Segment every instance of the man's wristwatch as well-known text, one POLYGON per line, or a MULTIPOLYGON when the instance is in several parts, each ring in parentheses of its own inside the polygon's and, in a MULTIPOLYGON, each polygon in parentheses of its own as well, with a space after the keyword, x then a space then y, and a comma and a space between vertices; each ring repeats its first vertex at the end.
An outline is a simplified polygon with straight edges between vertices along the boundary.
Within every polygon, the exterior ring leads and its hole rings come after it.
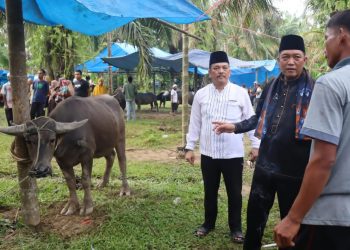
POLYGON ((190 151, 192 151, 194 150, 188 149, 185 148, 184 151, 186 153, 190 151))

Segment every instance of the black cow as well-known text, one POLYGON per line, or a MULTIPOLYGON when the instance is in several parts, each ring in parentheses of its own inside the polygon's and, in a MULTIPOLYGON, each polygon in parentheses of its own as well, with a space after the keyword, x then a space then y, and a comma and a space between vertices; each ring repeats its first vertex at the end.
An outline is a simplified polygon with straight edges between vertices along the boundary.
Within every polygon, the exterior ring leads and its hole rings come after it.
POLYGON ((28 121, 24 124, 0 129, 0 132, 12 135, 23 135, 26 142, 29 154, 33 164, 31 174, 37 177, 44 177, 51 174, 51 160, 54 155, 62 171, 67 183, 70 194, 69 200, 60 213, 66 215, 70 215, 76 212, 79 208, 79 203, 76 191, 76 181, 73 167, 80 163, 82 167, 82 183, 84 191, 84 197, 82 206, 80 209, 80 215, 86 215, 92 213, 93 209, 93 205, 90 188, 91 184, 91 175, 93 162, 93 158, 105 157, 107 162, 105 172, 100 187, 107 185, 116 153, 117 153, 122 181, 122 188, 120 194, 131 195, 126 177, 125 134, 125 124, 122 110, 116 99, 107 95, 88 97, 83 98, 74 96, 67 99, 62 102, 51 112, 50 117, 40 117, 34 120, 28 121))
POLYGON ((160 103, 159 107, 161 107, 163 103, 163 107, 165 108, 166 101, 170 101, 170 92, 168 91, 163 91, 165 92, 160 92, 157 96, 157 100, 161 102, 160 103))
POLYGON ((159 111, 158 106, 157 100, 157 96, 154 94, 149 92, 147 93, 138 93, 136 96, 135 101, 139 111, 141 109, 141 105, 150 104, 151 106, 151 110, 153 110, 153 104, 156 108, 157 112, 159 111))
POLYGON ((113 97, 117 99, 122 109, 125 110, 126 104, 126 100, 124 95, 121 89, 116 89, 113 94, 113 97))

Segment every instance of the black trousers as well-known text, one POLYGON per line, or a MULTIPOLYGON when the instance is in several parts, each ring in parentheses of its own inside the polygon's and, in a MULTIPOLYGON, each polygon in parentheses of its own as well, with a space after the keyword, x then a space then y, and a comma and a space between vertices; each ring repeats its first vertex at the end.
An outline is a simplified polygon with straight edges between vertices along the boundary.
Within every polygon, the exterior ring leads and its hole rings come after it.
POLYGON ((295 243, 295 247, 288 249, 299 250, 350 250, 350 227, 334 226, 327 226, 305 225, 301 225, 301 227, 296 238, 295 243))
POLYGON ((270 210, 273 205, 276 192, 277 195, 281 219, 285 217, 288 213, 299 191, 302 182, 302 178, 294 178, 273 173, 257 166, 255 169, 248 203, 247 214, 247 228, 244 245, 244 250, 256 250, 261 248, 261 242, 268 217, 270 210))
POLYGON ((11 126, 11 124, 13 121, 13 113, 12 108, 5 108, 5 114, 8 125, 9 126, 11 126))
POLYGON ((31 119, 34 119, 38 117, 43 116, 45 115, 44 106, 45 108, 45 103, 36 102, 32 102, 31 106, 30 115, 31 115, 31 119))
POLYGON ((172 112, 174 113, 177 112, 178 106, 180 104, 176 103, 171 103, 172 112))
POLYGON ((218 191, 220 183, 221 173, 223 176, 226 188, 228 199, 228 222, 231 232, 240 231, 242 230, 241 221, 242 197, 241 193, 242 189, 242 180, 243 158, 224 159, 213 159, 205 155, 201 155, 201 167, 204 184, 204 189, 205 195, 204 199, 205 219, 203 226, 209 229, 215 228, 218 208, 217 207, 218 191))

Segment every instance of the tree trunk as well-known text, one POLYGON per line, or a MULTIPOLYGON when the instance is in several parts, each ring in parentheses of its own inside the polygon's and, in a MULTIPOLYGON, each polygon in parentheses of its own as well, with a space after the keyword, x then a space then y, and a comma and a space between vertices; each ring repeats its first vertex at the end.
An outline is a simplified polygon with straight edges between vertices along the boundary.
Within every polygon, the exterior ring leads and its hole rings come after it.
MULTIPOLYGON (((183 49, 182 70, 182 145, 185 146, 186 144, 186 134, 188 130, 189 116, 188 100, 189 86, 189 75, 188 71, 189 65, 188 55, 189 51, 189 38, 186 34, 182 34, 183 38, 183 43, 182 41, 183 49)), ((189 26, 190 25, 187 24, 183 25, 183 27, 184 31, 188 31, 189 26)))
MULTIPOLYGON (((30 119, 29 112, 29 102, 28 97, 29 87, 27 83, 26 68, 26 58, 23 20, 22 9, 22 0, 6 0, 6 16, 8 32, 9 47, 10 80, 13 91, 13 104, 14 122, 17 124, 21 124, 30 119)), ((37 189, 36 180, 35 178, 27 178, 31 165, 30 163, 18 161, 17 164, 20 190, 20 194, 22 205, 22 213, 25 225, 35 226, 40 223, 40 214, 38 201, 36 193, 37 189)), ((27 149, 23 137, 16 136, 15 141, 15 148, 14 152, 19 158, 28 159, 28 154, 27 149)))

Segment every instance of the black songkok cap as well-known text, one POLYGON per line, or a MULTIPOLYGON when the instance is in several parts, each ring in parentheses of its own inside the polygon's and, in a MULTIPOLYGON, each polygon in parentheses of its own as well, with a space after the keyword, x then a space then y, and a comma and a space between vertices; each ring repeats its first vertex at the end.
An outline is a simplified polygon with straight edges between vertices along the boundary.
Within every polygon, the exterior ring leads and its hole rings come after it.
POLYGON ((284 50, 299 50, 304 52, 305 54, 305 48, 304 41, 302 37, 297 35, 286 35, 281 38, 281 40, 279 49, 279 53, 280 52, 284 50))
POLYGON ((216 52, 212 52, 210 56, 209 67, 213 64, 218 63, 225 63, 225 62, 229 64, 229 60, 227 55, 226 52, 222 51, 214 51, 216 52))

